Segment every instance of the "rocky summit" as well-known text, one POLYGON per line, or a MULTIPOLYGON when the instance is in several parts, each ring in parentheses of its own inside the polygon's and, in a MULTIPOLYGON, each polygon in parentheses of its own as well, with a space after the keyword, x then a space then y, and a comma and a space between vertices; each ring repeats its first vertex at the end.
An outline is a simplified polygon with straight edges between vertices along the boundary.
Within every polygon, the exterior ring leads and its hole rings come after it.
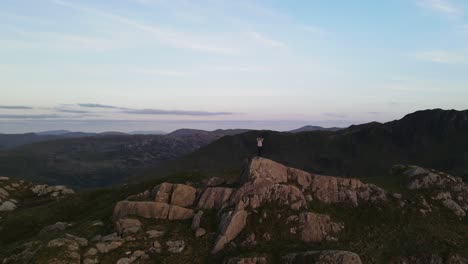
MULTIPOLYGON (((113 211, 102 220, 92 219, 84 221, 64 222, 54 222, 42 227, 35 237, 23 243, 3 259, 3 263, 118 263, 225 263, 232 264, 303 263, 340 264, 381 263, 422 263, 445 264, 468 263, 466 255, 468 229, 466 219, 468 189, 461 178, 421 167, 400 165, 394 166, 387 182, 380 182, 385 188, 357 179, 320 175, 289 167, 269 159, 255 157, 245 161, 240 174, 236 179, 228 179, 220 175, 195 181, 167 180, 135 193, 113 204, 113 211)), ((37 185, 27 188, 39 197, 45 196, 54 197, 73 194, 62 187, 37 185)), ((9 188, 4 187, 0 194, 4 197, 9 188)))

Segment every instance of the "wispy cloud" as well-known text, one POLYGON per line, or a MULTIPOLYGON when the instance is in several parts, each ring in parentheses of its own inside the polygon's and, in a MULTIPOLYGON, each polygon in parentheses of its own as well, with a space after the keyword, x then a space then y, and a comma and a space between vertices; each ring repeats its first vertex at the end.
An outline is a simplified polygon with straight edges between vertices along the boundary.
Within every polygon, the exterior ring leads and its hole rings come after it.
POLYGON ((219 53, 237 53, 240 51, 235 48, 229 47, 219 44, 218 46, 213 39, 204 41, 196 38, 188 36, 190 34, 160 28, 153 25, 149 25, 127 17, 98 9, 82 5, 78 5, 67 1, 59 0, 49 0, 53 3, 91 14, 115 21, 133 28, 150 34, 154 36, 164 43, 173 46, 173 47, 189 49, 199 51, 219 53))
POLYGON ((18 110, 23 109, 33 109, 33 107, 27 106, 14 106, 0 105, 0 109, 14 109, 18 110))
POLYGON ((278 41, 268 37, 261 33, 255 31, 252 31, 245 33, 254 40, 263 45, 276 48, 282 48, 286 46, 283 42, 278 41))
POLYGON ((145 115, 173 115, 196 116, 209 116, 226 115, 230 115, 235 114, 230 112, 218 112, 202 111, 180 110, 174 110, 152 109, 138 109, 121 107, 108 105, 99 104, 91 103, 80 103, 79 105, 80 107, 93 108, 114 109, 123 110, 120 112, 128 114, 145 115))
POLYGON ((417 2, 421 7, 437 12, 441 14, 446 15, 453 17, 459 16, 463 14, 463 10, 460 8, 452 4, 450 1, 446 0, 418 0, 417 2))
POLYGON ((38 114, 36 115, 0 115, 0 118, 5 119, 51 119, 60 118, 64 117, 64 116, 53 114, 38 114))
POLYGON ((464 62, 466 61, 466 57, 464 54, 450 51, 440 50, 431 50, 427 51, 422 51, 412 54, 413 57, 419 60, 429 62, 438 63, 451 64, 464 62))
POLYGON ((170 110, 150 109, 129 109, 131 110, 126 110, 122 112, 130 114, 149 115, 175 115, 196 116, 207 116, 226 115, 231 115, 234 113, 226 112, 219 112, 197 111, 175 110, 170 110))
POLYGON ((56 108, 55 111, 65 113, 71 113, 82 114, 91 113, 88 111, 82 110, 70 109, 60 108, 56 108))
POLYGON ((124 109, 124 108, 113 106, 100 104, 92 103, 81 103, 77 104, 81 107, 92 108, 98 108, 115 109, 124 109))

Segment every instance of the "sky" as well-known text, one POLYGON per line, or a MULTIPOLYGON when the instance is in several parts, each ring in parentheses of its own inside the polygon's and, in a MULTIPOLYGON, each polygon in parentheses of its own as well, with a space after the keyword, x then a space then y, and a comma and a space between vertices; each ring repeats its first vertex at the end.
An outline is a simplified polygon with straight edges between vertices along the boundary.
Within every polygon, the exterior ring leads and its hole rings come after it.
POLYGON ((110 1, 72 0, 0 0, 0 133, 20 133, 59 129, 89 132, 151 130, 171 131, 180 128, 216 129, 221 128, 245 128, 287 130, 306 125, 345 126, 373 121, 387 122, 418 110, 437 108, 465 110, 468 106, 468 0, 396 0, 386 1, 364 0, 318 0, 290 1, 270 0, 114 0, 110 1))

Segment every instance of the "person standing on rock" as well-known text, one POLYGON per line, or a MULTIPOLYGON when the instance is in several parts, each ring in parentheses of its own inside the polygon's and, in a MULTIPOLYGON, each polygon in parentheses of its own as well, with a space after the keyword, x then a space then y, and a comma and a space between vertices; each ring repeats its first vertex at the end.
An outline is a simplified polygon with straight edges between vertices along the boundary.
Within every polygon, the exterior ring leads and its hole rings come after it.
POLYGON ((263 139, 262 137, 258 137, 257 140, 257 156, 262 157, 262 151, 263 143, 263 139))

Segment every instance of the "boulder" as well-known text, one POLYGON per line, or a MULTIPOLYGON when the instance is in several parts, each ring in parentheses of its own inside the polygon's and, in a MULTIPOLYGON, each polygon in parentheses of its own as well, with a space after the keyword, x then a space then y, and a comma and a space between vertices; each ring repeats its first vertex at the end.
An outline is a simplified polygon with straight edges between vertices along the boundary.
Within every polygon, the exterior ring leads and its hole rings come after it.
POLYGON ((191 209, 189 209, 182 207, 174 205, 171 205, 169 209, 169 211, 167 219, 170 220, 182 220, 191 219, 194 215, 194 211, 191 209))
POLYGON ((200 197, 198 202, 197 207, 201 209, 221 209, 226 203, 231 196, 234 190, 234 189, 230 188, 214 187, 210 187, 205 189, 200 197))
POLYGON ((9 177, 1 176, 0 177, 0 181, 8 181, 10 178, 9 177))
POLYGON ((247 209, 245 208, 255 209, 266 203, 276 203, 279 205, 285 205, 294 207, 294 209, 298 209, 302 207, 306 207, 307 203, 303 194, 300 189, 293 185, 281 184, 275 183, 272 179, 266 178, 261 178, 258 174, 255 180, 248 182, 243 185, 232 195, 231 202, 238 210, 247 209))
POLYGON ((225 245, 237 237, 244 228, 246 224, 248 213, 244 210, 239 210, 235 211, 230 211, 223 214, 220 225, 220 229, 218 238, 212 251, 213 254, 217 253, 225 247, 225 245))
POLYGON ((116 230, 119 234, 123 234, 136 233, 141 229, 142 224, 138 219, 124 218, 116 221, 115 226, 116 224, 116 230))
POLYGON ((341 223, 333 222, 328 215, 317 214, 309 212, 299 214, 299 221, 301 232, 301 239, 306 242, 320 242, 324 240, 336 240, 336 236, 344 229, 344 225, 341 223))
POLYGON ((182 207, 160 202, 153 202, 131 201, 121 201, 116 204, 114 210, 113 219, 116 221, 121 218, 128 216, 138 216, 146 218, 155 219, 161 219, 180 220, 189 219, 193 217, 193 210, 182 207))
POLYGON ((164 231, 154 230, 148 230, 146 233, 149 238, 158 238, 164 235, 165 232, 164 231))
POLYGON ((174 185, 170 183, 162 183, 154 188, 151 193, 151 196, 154 197, 154 201, 157 202, 170 203, 172 192, 174 185))
POLYGON ((2 188, 0 188, 0 199, 4 199, 9 197, 9 192, 2 188))
POLYGON ((54 198, 57 197, 72 194, 75 192, 73 190, 61 185, 54 186, 44 185, 46 184, 42 185, 36 185, 30 188, 31 191, 35 194, 39 196, 42 196, 49 195, 54 198))
POLYGON ((167 250, 171 253, 181 253, 185 248, 185 242, 181 240, 177 240, 175 241, 168 241, 166 242, 167 250))
POLYGON ((288 168, 281 164, 271 160, 259 157, 253 157, 247 167, 248 168, 244 168, 244 172, 241 177, 241 181, 245 183, 245 182, 252 181, 256 179, 261 178, 265 179, 266 178, 270 179, 274 183, 286 183, 288 180, 288 173, 287 175, 288 168))
POLYGON ((284 264, 304 264, 308 263, 323 264, 363 264, 358 254, 346 251, 335 251, 329 250, 331 251, 313 251, 298 253, 289 254, 283 257, 281 263, 284 264))
POLYGON ((197 228, 195 231, 195 237, 200 237, 206 234, 206 230, 203 228, 197 228))
POLYGON ((182 184, 176 184, 173 189, 173 191, 171 197, 171 204, 174 205, 185 207, 193 205, 194 202, 196 197, 196 192, 197 192, 195 188, 191 186, 182 184))
POLYGON ((4 202, 0 204, 0 212, 12 211, 16 209, 16 204, 11 201, 4 201, 4 202))
POLYGON ((225 179, 218 177, 213 177, 205 181, 205 185, 209 187, 215 187, 225 183, 226 182, 225 179))
POLYGON ((121 218, 128 216, 138 216, 146 218, 161 219, 167 219, 169 213, 170 205, 166 203, 160 202, 150 202, 128 201, 121 201, 116 204, 113 215, 114 222, 121 218))
POLYGON ((120 247, 124 244, 123 243, 122 241, 112 241, 110 242, 101 242, 96 244, 96 248, 99 252, 100 253, 107 253, 120 247))

